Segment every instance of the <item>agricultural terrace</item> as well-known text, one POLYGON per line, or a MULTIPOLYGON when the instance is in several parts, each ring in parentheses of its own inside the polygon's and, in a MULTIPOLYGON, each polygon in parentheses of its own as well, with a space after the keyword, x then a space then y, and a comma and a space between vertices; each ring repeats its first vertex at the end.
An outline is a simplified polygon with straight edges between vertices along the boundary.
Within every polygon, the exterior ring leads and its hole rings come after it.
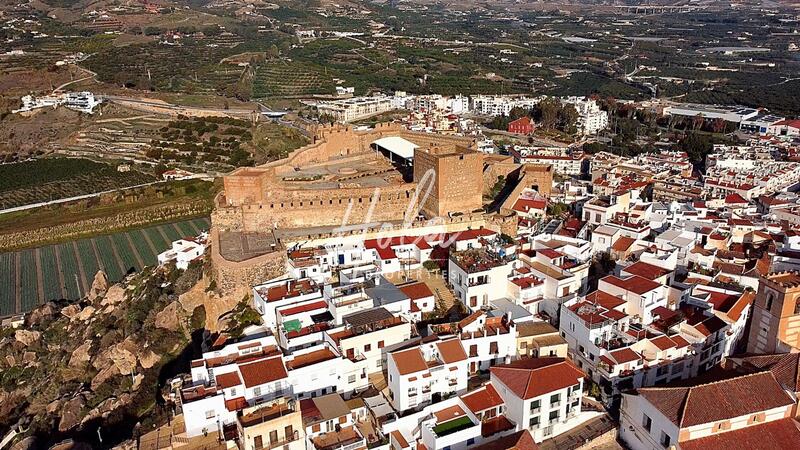
POLYGON ((27 312, 48 301, 55 300, 75 301, 83 297, 91 286, 94 276, 98 270, 105 270, 110 282, 116 282, 132 271, 140 271, 143 267, 157 264, 157 255, 171 247, 171 242, 184 237, 195 236, 211 227, 209 219, 201 218, 74 241, 14 252, 0 253, 0 317, 27 312))
POLYGON ((156 175, 133 169, 127 172, 119 172, 113 164, 95 162, 87 159, 53 158, 45 158, 9 164, 0 164, 0 210, 29 204, 49 201, 138 185, 156 181, 156 175))

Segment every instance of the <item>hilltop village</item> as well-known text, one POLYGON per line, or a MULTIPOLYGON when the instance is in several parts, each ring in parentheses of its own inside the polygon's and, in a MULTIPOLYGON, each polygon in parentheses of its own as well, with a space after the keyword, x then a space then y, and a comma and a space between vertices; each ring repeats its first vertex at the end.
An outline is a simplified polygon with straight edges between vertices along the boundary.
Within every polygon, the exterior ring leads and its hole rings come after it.
POLYGON ((716 147, 708 157, 706 178, 697 180, 686 153, 667 151, 627 158, 605 153, 566 157, 580 161, 574 170, 550 163, 554 154, 525 157, 484 153, 467 137, 412 131, 396 124, 380 124, 371 129, 340 125, 318 127, 311 143, 277 162, 237 170, 224 178, 224 188, 215 201, 209 245, 217 287, 225 291, 250 286, 248 305, 260 319, 236 336, 221 334, 196 361, 174 396, 183 416, 185 439, 216 437, 249 446, 328 449, 391 448, 395 449, 532 448, 620 442, 631 448, 719 448, 743 441, 800 440, 796 421, 798 382, 797 296, 800 291, 797 185, 800 171, 789 140, 755 135, 746 146, 716 147))

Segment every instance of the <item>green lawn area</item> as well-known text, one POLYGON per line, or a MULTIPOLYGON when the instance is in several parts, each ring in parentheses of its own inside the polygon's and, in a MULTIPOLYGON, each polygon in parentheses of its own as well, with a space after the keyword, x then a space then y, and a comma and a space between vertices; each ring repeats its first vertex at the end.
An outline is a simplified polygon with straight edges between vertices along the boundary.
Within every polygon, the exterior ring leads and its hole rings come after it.
POLYGON ((436 435, 440 437, 448 435, 471 427, 473 424, 469 417, 466 416, 446 422, 445 422, 434 427, 433 430, 436 435))

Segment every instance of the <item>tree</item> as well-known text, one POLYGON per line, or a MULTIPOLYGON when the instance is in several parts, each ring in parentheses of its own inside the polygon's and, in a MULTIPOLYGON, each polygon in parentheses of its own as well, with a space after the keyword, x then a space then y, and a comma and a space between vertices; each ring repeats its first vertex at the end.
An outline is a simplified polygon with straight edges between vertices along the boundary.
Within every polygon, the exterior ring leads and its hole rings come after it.
POLYGON ((280 53, 279 49, 278 48, 275 44, 272 44, 268 49, 266 52, 266 57, 269 59, 275 59, 279 57, 280 53))

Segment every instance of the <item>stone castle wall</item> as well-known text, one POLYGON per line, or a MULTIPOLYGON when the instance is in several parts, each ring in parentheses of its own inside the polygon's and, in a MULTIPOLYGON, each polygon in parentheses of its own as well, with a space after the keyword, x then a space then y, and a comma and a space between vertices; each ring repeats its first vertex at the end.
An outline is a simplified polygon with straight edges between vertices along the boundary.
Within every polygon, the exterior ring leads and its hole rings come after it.
POLYGON ((219 252, 219 241, 218 228, 213 227, 210 234, 211 255, 214 271, 214 278, 218 290, 223 293, 230 293, 242 287, 249 287, 286 274, 287 255, 282 249, 240 262, 226 260, 219 252))

